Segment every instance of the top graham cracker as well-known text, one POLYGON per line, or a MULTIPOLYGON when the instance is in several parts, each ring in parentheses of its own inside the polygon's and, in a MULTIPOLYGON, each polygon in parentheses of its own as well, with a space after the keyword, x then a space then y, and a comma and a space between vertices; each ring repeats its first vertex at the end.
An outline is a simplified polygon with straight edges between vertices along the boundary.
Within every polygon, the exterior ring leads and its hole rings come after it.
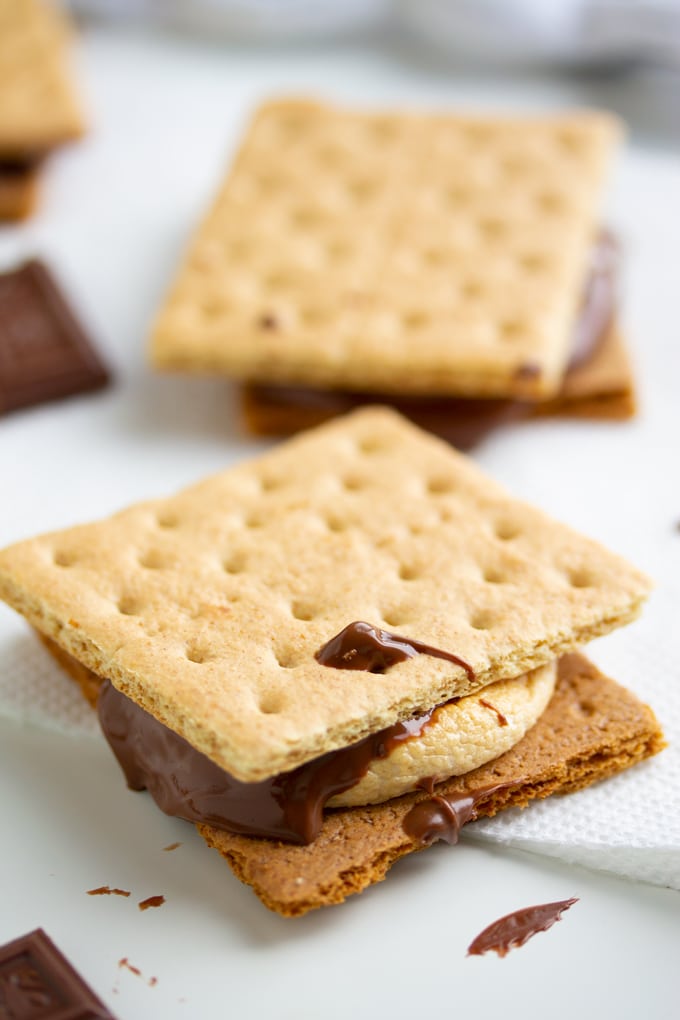
POLYGON ((70 25, 48 0, 0 0, 0 155, 17 157, 39 155, 55 146, 82 134, 84 127, 82 110, 72 83, 67 60, 67 51, 70 40, 70 25))
POLYGON ((466 458, 385 408, 367 408, 300 435, 258 459, 236 466, 168 498, 136 505, 105 520, 23 541, 0 552, 0 596, 68 653, 119 688, 240 780, 259 780, 355 741, 410 714, 500 679, 516 677, 636 617, 649 586, 645 577, 617 556, 512 497, 466 458), (362 620, 461 656, 475 671, 474 681, 459 666, 420 654, 379 675, 319 665, 313 654, 351 621, 362 620))
POLYGON ((557 392, 569 357, 570 334, 580 305, 592 245, 599 228, 599 207, 604 177, 621 133, 620 123, 607 114, 587 111, 522 119, 401 112, 369 113, 292 100, 269 103, 257 112, 215 203, 199 229, 153 330, 150 358, 157 368, 225 374, 243 380, 379 392, 544 398, 557 392))

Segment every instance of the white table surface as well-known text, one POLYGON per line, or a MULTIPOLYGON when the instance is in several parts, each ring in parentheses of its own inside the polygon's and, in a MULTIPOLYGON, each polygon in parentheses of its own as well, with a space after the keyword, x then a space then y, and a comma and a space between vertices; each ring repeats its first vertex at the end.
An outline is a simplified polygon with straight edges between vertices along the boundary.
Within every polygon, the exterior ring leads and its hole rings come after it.
MULTIPOLYGON (((679 83, 660 73, 582 79, 456 73, 418 51, 387 42, 239 52, 207 43, 89 29, 79 53, 80 73, 91 111, 92 130, 87 139, 50 161, 40 213, 24 226, 0 229, 0 270, 29 255, 41 254, 53 267, 117 373, 115 386, 105 393, 19 413, 0 421, 0 544, 110 512, 134 500, 166 493, 265 446, 240 435, 228 393, 220 382, 153 377, 144 364, 144 336, 187 237, 215 186, 242 124, 256 99, 276 93, 314 93, 360 102, 535 107, 590 103, 610 106, 627 116, 633 135, 612 193, 610 214, 632 247, 625 317, 636 348, 642 395, 642 416, 632 425, 551 424, 510 430, 484 445, 479 460, 517 492, 608 543, 651 570, 679 552, 673 524, 680 516, 677 470, 667 470, 678 436, 678 220, 680 175, 670 93, 679 83), (582 480, 586 488, 556 486, 556 463, 582 480)), ((104 743, 0 719, 0 943, 43 925, 121 1020, 154 1017, 410 1017, 417 1014, 523 1017, 678 1017, 679 894, 521 852, 465 841, 454 850, 442 844, 398 864, 384 883, 339 907, 287 922, 268 912, 188 826, 156 811, 146 796, 128 793, 104 743), (465 958, 467 944, 486 924, 516 907, 579 896, 560 924, 507 957, 465 958), (131 897, 87 897, 86 890, 107 884, 131 891, 131 897), (162 908, 139 912, 137 902, 156 893, 167 898, 162 908), (117 966, 124 956, 141 971, 141 977, 117 966)), ((20 619, 0 608, 0 669, 31 642, 20 619)), ((626 635, 600 643, 599 664, 626 651, 626 635)))

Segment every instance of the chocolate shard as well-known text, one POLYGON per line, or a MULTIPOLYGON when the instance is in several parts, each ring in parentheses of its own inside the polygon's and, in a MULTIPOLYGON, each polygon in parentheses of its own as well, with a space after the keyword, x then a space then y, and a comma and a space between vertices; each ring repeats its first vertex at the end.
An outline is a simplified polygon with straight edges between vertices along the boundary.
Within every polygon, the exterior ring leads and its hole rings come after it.
POLYGON ((37 260, 32 260, 12 271, 0 275, 0 414, 104 387, 109 380, 109 373, 45 265, 37 260))
POLYGON ((116 1020, 113 1015, 80 976, 52 941, 42 929, 37 929, 0 947, 0 1017, 21 1020, 116 1020))
POLYGON ((489 951, 494 951, 503 958, 511 949, 524 945, 533 935, 547 930, 557 921, 561 919, 561 914, 579 900, 571 898, 563 901, 548 903, 520 909, 497 920, 487 927, 473 940, 468 949, 468 955, 481 955, 489 951))

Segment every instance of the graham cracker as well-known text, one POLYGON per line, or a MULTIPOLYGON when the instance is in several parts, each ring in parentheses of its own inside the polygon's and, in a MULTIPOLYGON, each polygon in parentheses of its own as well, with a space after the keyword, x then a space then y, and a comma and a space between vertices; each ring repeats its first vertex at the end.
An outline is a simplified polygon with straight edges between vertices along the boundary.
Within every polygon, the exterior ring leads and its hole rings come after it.
POLYGON ((240 387, 238 393, 241 416, 247 431, 255 435, 284 436, 315 426, 367 403, 383 400, 415 423, 447 439, 462 449, 468 449, 495 428, 529 418, 550 416, 623 420, 632 417, 636 410, 635 386, 629 355, 619 327, 614 322, 589 360, 566 372, 559 395, 548 400, 532 402, 470 400, 464 409, 455 398, 409 398, 334 390, 322 391, 288 387, 247 384, 240 387))
MULTIPOLYGON (((499 758, 462 777, 436 785, 434 793, 443 796, 455 796, 500 786, 478 805, 476 817, 490 817, 508 807, 525 807, 533 799, 574 792, 623 770, 659 752, 665 746, 663 736, 652 711, 627 690, 602 674, 583 655, 573 654, 560 659, 558 684, 548 708, 522 741, 499 758)), ((336 904, 384 879, 391 866, 404 855, 423 849, 405 833, 402 822, 415 803, 429 798, 427 793, 414 793, 380 805, 341 809, 327 813, 321 834, 308 846, 294 846, 252 837, 236 836, 202 824, 197 827, 208 844, 220 852, 240 880, 251 886, 264 905, 287 917, 299 916, 315 908, 336 904)))
POLYGON ((472 462, 387 409, 369 408, 335 421, 165 499, 138 504, 107 519, 24 541, 0 552, 0 596, 81 663, 112 683, 239 780, 261 780, 355 741, 398 720, 501 679, 517 677, 634 618, 648 592, 649 580, 619 557, 508 494, 472 462), (352 620, 363 620, 460 656, 475 673, 427 655, 417 655, 380 675, 321 666, 313 654, 352 620))
POLYGON ((600 195, 605 174, 622 129, 610 115, 585 110, 532 118, 461 116, 433 113, 352 111, 312 102, 290 100, 270 103, 259 109, 216 201, 198 231, 152 332, 151 358, 156 368, 222 374, 245 381, 392 393, 547 398, 558 392, 568 357, 570 331, 578 310, 593 241, 598 231, 600 195))
POLYGON ((71 32, 65 16, 46 0, 0 0, 0 152, 2 156, 43 153, 62 143, 80 136, 85 128, 82 109, 72 82, 67 53, 71 32))

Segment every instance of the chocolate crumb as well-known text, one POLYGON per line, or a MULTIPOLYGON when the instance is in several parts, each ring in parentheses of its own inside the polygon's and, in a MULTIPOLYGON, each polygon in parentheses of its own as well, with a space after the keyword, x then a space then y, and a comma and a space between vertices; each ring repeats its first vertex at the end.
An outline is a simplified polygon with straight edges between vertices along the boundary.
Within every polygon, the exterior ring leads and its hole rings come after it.
POLYGON ((119 968, 125 968, 137 976, 141 976, 141 971, 136 967, 130 964, 128 958, 124 957, 119 960, 118 963, 119 968))
POLYGON ((125 968, 133 974, 141 978, 151 987, 155 986, 158 982, 158 978, 154 976, 148 979, 148 980, 144 978, 140 969, 130 963, 128 957, 123 957, 118 962, 118 967, 121 969, 125 968))
POLYGON ((164 847, 163 850, 167 852, 172 851, 178 848, 182 845, 181 842, 175 842, 164 847))
POLYGON ((149 897, 138 904, 139 909, 143 911, 152 908, 160 907, 165 901, 165 897, 161 895, 155 895, 149 897))
POLYGON ((117 888, 112 888, 106 885, 96 888, 87 891, 87 895, 93 896, 96 895, 113 895, 125 897, 129 897, 131 895, 130 891, 117 888))

